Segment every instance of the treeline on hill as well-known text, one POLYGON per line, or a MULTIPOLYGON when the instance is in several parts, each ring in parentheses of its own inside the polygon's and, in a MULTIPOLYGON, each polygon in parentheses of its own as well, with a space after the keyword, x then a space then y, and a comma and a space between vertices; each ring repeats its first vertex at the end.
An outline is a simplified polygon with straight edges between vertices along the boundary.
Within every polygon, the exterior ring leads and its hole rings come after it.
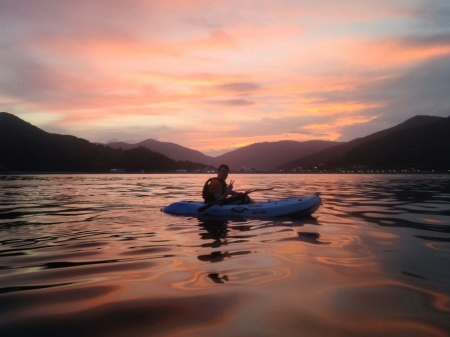
POLYGON ((204 168, 205 165, 183 161, 175 161, 159 153, 151 151, 142 147, 129 150, 113 149, 104 145, 90 143, 89 141, 72 136, 53 134, 48 133, 24 121, 13 115, 5 113, 0 113, 0 165, 4 170, 17 171, 58 172, 107 172, 111 169, 122 169, 128 172, 168 172, 183 169, 190 171, 204 168))
POLYGON ((327 149, 299 159, 293 162, 280 166, 281 170, 288 170, 298 167, 306 168, 315 167, 329 171, 343 168, 347 170, 356 169, 386 169, 449 172, 450 168, 450 117, 416 116, 394 127, 327 149))

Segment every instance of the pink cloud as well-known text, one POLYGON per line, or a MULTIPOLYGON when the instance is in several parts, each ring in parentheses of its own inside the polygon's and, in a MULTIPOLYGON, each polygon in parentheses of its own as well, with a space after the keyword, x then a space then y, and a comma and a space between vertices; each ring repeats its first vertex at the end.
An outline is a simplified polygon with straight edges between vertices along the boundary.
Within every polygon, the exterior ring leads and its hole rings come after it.
MULTIPOLYGON (((361 127, 374 123, 376 116, 404 113, 390 109, 400 98, 381 90, 384 84, 400 79, 411 69, 448 56, 450 52, 450 29, 429 27, 430 22, 440 22, 439 10, 415 6, 403 0, 381 1, 240 1, 135 1, 132 5, 121 2, 97 2, 79 1, 62 5, 60 1, 47 0, 24 5, 9 1, 0 14, 0 37, 6 46, 0 57, 0 95, 2 102, 17 102, 16 108, 28 114, 33 112, 59 114, 54 123, 88 137, 108 138, 104 125, 111 125, 110 133, 128 134, 125 129, 139 128, 139 140, 153 137, 163 124, 158 137, 185 145, 194 144, 204 150, 219 151, 211 137, 221 143, 233 139, 238 144, 267 140, 287 139, 304 140, 308 137, 337 140, 349 126, 361 127), (213 125, 219 117, 224 126, 210 133, 201 128, 192 132, 194 124, 213 125), (418 24, 428 27, 421 37, 416 35, 418 24), (276 122, 270 127, 260 122, 269 118, 276 122)), ((428 104, 449 105, 443 96, 438 104, 430 99, 428 104)))

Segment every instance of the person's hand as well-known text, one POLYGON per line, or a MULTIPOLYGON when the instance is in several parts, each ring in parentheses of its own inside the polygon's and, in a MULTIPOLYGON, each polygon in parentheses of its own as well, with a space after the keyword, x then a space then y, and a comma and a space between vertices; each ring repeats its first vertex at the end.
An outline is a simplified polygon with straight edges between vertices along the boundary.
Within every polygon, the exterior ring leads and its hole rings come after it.
POLYGON ((227 194, 231 194, 231 193, 233 189, 234 180, 231 180, 228 186, 227 187, 227 194))

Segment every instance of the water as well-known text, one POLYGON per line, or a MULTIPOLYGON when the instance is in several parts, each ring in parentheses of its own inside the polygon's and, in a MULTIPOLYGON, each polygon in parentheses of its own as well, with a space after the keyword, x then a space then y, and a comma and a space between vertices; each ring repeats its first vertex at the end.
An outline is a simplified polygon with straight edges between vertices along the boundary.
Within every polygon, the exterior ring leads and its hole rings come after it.
POLYGON ((162 206, 182 199, 197 199, 207 175, 37 175, 0 177, 0 336, 109 336, 438 336, 449 336, 450 320, 450 175, 231 175, 237 189, 275 187, 273 191, 253 193, 255 201, 321 192, 323 205, 312 217, 263 220, 232 219, 217 221, 167 215, 160 211, 162 206))

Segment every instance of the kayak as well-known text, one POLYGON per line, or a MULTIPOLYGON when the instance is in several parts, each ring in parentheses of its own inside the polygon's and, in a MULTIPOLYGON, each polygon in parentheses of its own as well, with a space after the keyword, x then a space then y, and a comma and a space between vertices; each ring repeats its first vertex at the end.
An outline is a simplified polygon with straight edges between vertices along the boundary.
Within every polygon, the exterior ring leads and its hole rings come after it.
POLYGON ((213 205, 203 211, 198 210, 206 205, 204 202, 190 201, 179 201, 171 204, 163 208, 162 211, 168 214, 192 216, 192 215, 225 216, 236 216, 248 218, 273 217, 299 215, 307 216, 312 214, 321 206, 321 200, 319 196, 315 195, 309 195, 311 196, 294 197, 271 201, 257 202, 251 204, 233 205, 213 205))

